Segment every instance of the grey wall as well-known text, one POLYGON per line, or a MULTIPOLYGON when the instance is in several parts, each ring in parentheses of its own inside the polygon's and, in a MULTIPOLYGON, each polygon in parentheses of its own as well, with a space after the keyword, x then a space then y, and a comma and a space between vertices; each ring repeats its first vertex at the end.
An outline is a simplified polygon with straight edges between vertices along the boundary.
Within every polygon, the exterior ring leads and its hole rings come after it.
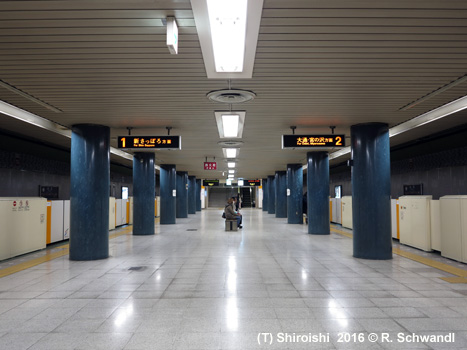
MULTIPOLYGON (((59 186, 59 199, 65 200, 70 198, 70 164, 63 161, 49 159, 34 155, 0 150, 0 197, 35 197, 39 195, 39 186, 59 186)), ((110 190, 111 195, 121 199, 121 186, 129 187, 129 194, 132 195, 132 177, 115 171, 111 171, 110 178, 111 185, 110 190)))
POLYGON ((208 202, 209 208, 224 208, 227 203, 228 198, 235 196, 237 195, 238 189, 236 188, 211 187, 210 187, 208 189, 208 202))
MULTIPOLYGON (((432 195, 435 200, 444 195, 467 194, 467 147, 462 147, 431 154, 418 156, 408 159, 391 162, 391 194, 392 198, 398 198, 403 195, 403 185, 423 184, 423 193, 427 195, 432 195)), ((334 198, 334 185, 343 185, 343 195, 351 195, 351 172, 349 167, 347 171, 330 175, 330 195, 334 198)))

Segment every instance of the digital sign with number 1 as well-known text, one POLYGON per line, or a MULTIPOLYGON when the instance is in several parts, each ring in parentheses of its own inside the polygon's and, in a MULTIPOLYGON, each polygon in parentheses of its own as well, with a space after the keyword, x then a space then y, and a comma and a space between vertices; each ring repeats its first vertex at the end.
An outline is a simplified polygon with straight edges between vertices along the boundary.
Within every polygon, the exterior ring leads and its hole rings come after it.
POLYGON ((118 148, 125 149, 181 149, 181 140, 180 136, 118 136, 118 148))

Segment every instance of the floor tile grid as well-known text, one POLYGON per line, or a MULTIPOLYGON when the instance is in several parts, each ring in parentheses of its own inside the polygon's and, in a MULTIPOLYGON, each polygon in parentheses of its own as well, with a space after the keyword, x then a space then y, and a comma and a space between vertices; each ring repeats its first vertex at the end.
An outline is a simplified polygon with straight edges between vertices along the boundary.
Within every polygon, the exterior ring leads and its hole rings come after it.
MULTIPOLYGON (((253 230, 255 223, 251 222, 249 233, 247 227, 243 236, 227 234, 217 229, 200 229, 200 237, 186 236, 184 222, 170 229, 171 239, 155 239, 154 248, 148 248, 135 237, 129 237, 113 244, 113 255, 120 262, 114 263, 76 265, 59 279, 42 282, 42 289, 47 289, 47 282, 53 287, 43 293, 67 293, 74 289, 72 294, 63 297, 63 301, 86 301, 72 307, 71 316, 53 331, 46 334, 60 344, 60 334, 69 334, 83 319, 88 328, 81 328, 84 334, 98 334, 99 330, 115 334, 130 334, 131 338, 115 336, 115 345, 129 348, 144 348, 155 342, 142 342, 143 337, 150 338, 149 333, 160 331, 170 335, 160 343, 169 348, 231 348, 241 344, 242 350, 253 341, 254 330, 293 331, 351 329, 366 331, 377 323, 389 329, 399 326, 408 331, 419 318, 430 319, 429 315, 416 313, 417 307, 409 309, 399 304, 404 298, 390 293, 418 292, 412 289, 402 290, 394 281, 404 285, 417 276, 416 287, 434 282, 409 269, 419 268, 403 261, 399 264, 370 264, 351 258, 349 242, 333 238, 317 239, 304 235, 302 226, 295 231, 269 215, 264 218, 256 218, 256 224, 263 220, 263 230, 253 230), (132 294, 119 295, 118 302, 102 304, 100 296, 117 297, 108 293, 111 289, 120 293, 119 284, 132 294), (135 294, 144 284, 150 293, 159 290, 161 294, 143 295, 135 294), (127 271, 131 266, 145 266, 144 271, 127 271), (88 299, 69 298, 76 293, 84 293, 78 296, 94 296, 88 299), (125 332, 116 332, 117 324, 125 325, 125 332), (147 258, 136 260, 135 252, 147 258), (131 246, 132 253, 125 249, 124 245, 131 246), (97 328, 89 333, 93 323, 97 328), (350 303, 344 299, 353 299, 350 303)), ((446 304, 455 304, 450 297, 437 300, 407 294, 406 302, 413 302, 416 297, 421 308, 429 306, 453 311, 458 305, 445 308, 446 304)), ((38 299, 31 290, 33 285, 25 279, 23 294, 32 300, 38 299)), ((341 343, 325 344, 323 348, 340 348, 341 343)), ((33 346, 50 345, 46 339, 33 346)), ((39 273, 32 281, 40 281, 43 275, 39 273)), ((434 323, 426 322, 425 328, 435 327, 434 323)), ((93 345, 100 346, 96 337, 93 345)), ((8 331, 0 339, 12 334, 8 331)))

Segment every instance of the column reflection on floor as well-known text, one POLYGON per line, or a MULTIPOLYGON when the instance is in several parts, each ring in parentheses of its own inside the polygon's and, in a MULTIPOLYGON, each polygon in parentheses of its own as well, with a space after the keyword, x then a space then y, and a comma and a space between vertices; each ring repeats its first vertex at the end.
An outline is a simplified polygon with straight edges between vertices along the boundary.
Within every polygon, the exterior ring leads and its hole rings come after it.
MULTIPOLYGON (((270 349, 336 349, 365 348, 378 349, 411 348, 413 344, 397 342, 397 335, 424 334, 447 335, 455 332, 455 343, 416 343, 418 347, 436 349, 447 347, 467 349, 467 284, 448 283, 440 278, 450 274, 396 255, 393 260, 376 261, 352 258, 352 238, 332 232, 328 235, 308 235, 307 225, 289 225, 286 218, 278 218, 259 209, 243 209, 244 228, 236 232, 225 232, 221 209, 207 209, 169 225, 156 225, 156 235, 134 236, 129 232, 110 240, 110 258, 97 261, 69 261, 65 255, 0 279, 0 348, 37 349, 254 349, 267 346, 258 344, 259 333, 270 333, 274 339, 270 349), (337 336, 343 332, 367 338, 371 333, 386 334, 394 343, 381 341, 340 343, 337 336), (285 335, 304 336, 299 342, 279 342, 285 335), (302 341, 314 335, 321 336, 319 345, 302 341)), ((440 257, 447 264, 456 264, 440 257)))

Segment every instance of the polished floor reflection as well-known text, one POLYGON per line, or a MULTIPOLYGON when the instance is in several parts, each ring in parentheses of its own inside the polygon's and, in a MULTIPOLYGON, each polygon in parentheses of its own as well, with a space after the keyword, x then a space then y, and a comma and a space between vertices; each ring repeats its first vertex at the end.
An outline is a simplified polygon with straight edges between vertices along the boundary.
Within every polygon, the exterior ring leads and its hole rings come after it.
POLYGON ((239 349, 467 349, 467 284, 452 284, 438 278, 452 275, 398 256, 388 262, 352 259, 352 239, 334 233, 329 236, 309 236, 305 225, 288 225, 285 219, 280 219, 256 209, 244 210, 244 228, 236 232, 225 232, 220 210, 205 210, 186 219, 177 219, 177 225, 156 225, 156 236, 139 236, 123 235, 111 240, 111 257, 105 260, 86 262, 71 262, 64 256, 0 279, 0 349, 93 349, 239 349), (418 336, 435 336, 424 342, 418 336))

